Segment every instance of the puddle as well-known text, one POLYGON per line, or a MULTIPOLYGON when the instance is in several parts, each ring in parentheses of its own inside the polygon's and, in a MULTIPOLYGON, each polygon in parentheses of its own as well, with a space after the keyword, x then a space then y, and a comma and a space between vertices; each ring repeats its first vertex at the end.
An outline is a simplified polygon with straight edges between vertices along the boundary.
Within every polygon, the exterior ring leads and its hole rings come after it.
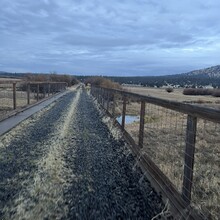
MULTIPOLYGON (((126 115, 125 120, 125 124, 131 124, 131 123, 139 121, 140 117, 138 116, 126 115)), ((117 116, 117 120, 121 125, 122 121, 122 116, 118 117, 117 116)))

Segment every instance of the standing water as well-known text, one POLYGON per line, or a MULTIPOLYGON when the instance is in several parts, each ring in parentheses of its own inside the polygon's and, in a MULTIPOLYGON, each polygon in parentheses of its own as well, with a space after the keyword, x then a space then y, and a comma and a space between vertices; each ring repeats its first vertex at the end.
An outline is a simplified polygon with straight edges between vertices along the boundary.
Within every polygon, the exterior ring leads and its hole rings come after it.
MULTIPOLYGON (((130 124, 134 122, 136 122, 140 120, 140 117, 138 116, 126 115, 125 118, 125 124, 130 124)), ((117 121, 120 123, 122 123, 122 116, 118 117, 117 116, 117 121)))

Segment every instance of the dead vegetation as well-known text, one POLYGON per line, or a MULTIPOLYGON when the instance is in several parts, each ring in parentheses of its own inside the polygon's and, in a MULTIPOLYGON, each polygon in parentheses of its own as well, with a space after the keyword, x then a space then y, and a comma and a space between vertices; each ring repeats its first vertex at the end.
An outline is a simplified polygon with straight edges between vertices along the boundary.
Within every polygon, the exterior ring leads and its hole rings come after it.
POLYGON ((90 84, 94 86, 104 87, 105 88, 118 89, 122 89, 121 85, 118 83, 112 81, 103 77, 90 77, 92 78, 88 78, 85 82, 86 85, 90 84))

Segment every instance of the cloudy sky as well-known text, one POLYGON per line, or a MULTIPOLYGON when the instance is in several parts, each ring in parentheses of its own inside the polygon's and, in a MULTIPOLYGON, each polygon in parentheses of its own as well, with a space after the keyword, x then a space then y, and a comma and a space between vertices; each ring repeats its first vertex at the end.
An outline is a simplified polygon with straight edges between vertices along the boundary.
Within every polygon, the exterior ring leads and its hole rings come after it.
POLYGON ((16 72, 50 72, 80 74, 117 75, 159 75, 179 73, 220 64, 220 0, 186 0, 182 1, 172 0, 111 0, 107 1, 97 0, 0 0, 0 70, 16 72))

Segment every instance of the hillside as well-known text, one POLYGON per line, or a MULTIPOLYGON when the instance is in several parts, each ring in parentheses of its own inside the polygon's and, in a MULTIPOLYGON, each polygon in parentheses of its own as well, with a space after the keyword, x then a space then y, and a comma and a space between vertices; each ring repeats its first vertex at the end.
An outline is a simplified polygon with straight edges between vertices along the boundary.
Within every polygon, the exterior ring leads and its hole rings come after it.
POLYGON ((135 84, 144 86, 155 87, 155 86, 160 87, 164 86, 183 87, 198 87, 213 86, 214 88, 218 87, 219 89, 220 85, 220 65, 216 65, 218 66, 213 66, 208 68, 197 70, 191 71, 187 73, 177 74, 173 75, 157 76, 135 77, 109 77, 113 80, 122 84, 122 83, 129 84, 135 84))
POLYGON ((220 65, 216 65, 218 66, 213 66, 208 68, 197 70, 196 70, 186 73, 186 75, 191 76, 209 77, 212 78, 219 78, 220 76, 220 65))

